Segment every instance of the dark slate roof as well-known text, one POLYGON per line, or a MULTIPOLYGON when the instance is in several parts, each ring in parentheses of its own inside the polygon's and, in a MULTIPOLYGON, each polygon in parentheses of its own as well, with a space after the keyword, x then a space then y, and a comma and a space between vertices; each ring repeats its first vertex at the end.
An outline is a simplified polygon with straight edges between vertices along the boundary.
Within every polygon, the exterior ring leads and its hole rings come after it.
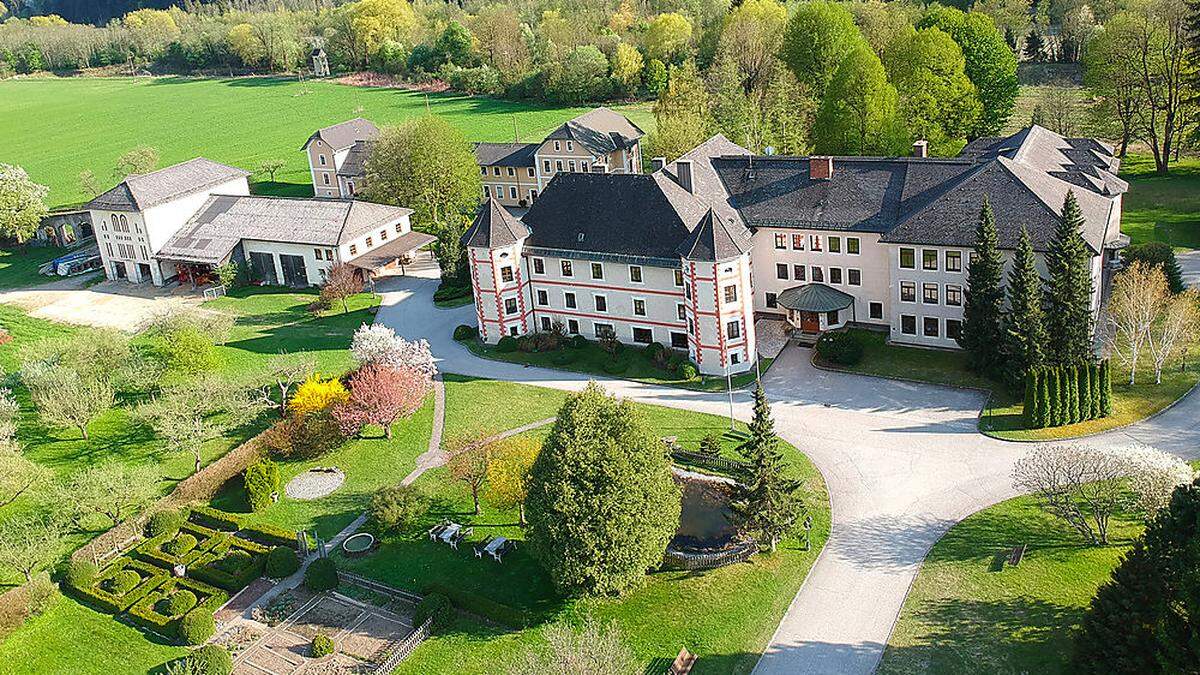
POLYGON ((720 262, 733 259, 749 251, 751 247, 751 234, 739 221, 725 221, 711 208, 678 248, 679 255, 688 260, 708 262, 720 262))
POLYGON ((312 134, 301 148, 306 149, 313 140, 319 138, 335 150, 340 150, 351 147, 357 140, 373 140, 378 134, 379 130, 371 121, 361 118, 355 118, 344 122, 320 129, 312 134))
POLYGON ((1108 227, 1117 195, 1125 191, 1125 183, 1115 176, 1118 165, 1106 146, 1090 139, 1066 139, 1036 125, 1005 138, 980 139, 967 146, 958 158, 890 158, 834 157, 832 178, 823 181, 809 178, 809 157, 727 157, 713 159, 713 166, 746 225, 877 232, 888 242, 970 247, 974 244, 974 226, 985 194, 991 201, 996 218, 1000 246, 1014 249, 1022 226, 1029 228, 1036 249, 1045 250, 1051 239, 1068 189, 1074 191, 1085 218, 1084 239, 1095 252, 1116 235, 1108 227))
POLYGON ((595 254, 614 254, 640 257, 677 260, 679 247, 710 210, 708 206, 664 175, 558 173, 522 219, 532 232, 528 244, 535 247, 595 254))
POLYGON ((854 303, 854 297, 844 292, 821 283, 809 283, 804 285, 787 288, 777 296, 777 303, 785 308, 798 311, 818 312, 822 313, 844 309, 854 303))
POLYGON ((605 107, 598 107, 563 124, 548 135, 545 140, 572 140, 578 142, 598 154, 607 154, 619 149, 632 147, 645 133, 625 116, 605 107))
POLYGON ((503 143, 487 143, 482 142, 474 144, 474 152, 477 164, 481 166, 530 167, 535 165, 535 153, 539 144, 503 143))
POLYGON ((678 173, 679 161, 687 160, 692 162, 692 171, 693 193, 712 207, 723 220, 733 220, 742 224, 742 217, 729 202, 723 183, 713 165, 713 160, 723 156, 751 156, 750 151, 734 143, 721 134, 717 134, 699 145, 662 169, 662 173, 678 182, 678 173))
POLYGON ((494 198, 489 196, 485 202, 481 204, 471 225, 463 235, 462 242, 464 246, 490 248, 508 246, 523 238, 528 237, 530 233, 529 229, 494 198))
POLYGON ((204 190, 240 177, 248 176, 249 172, 203 158, 197 158, 145 174, 130 175, 118 185, 95 198, 87 204, 87 208, 101 210, 140 211, 204 190))
POLYGON ((366 175, 365 164, 375 144, 375 140, 359 140, 354 143, 337 172, 338 175, 349 177, 361 177, 366 175))
POLYGON ((401 218, 412 213, 411 209, 351 200, 225 195, 212 195, 199 209, 164 245, 156 256, 166 259, 200 262, 221 262, 242 239, 331 246, 350 241, 378 228, 390 225, 401 218))

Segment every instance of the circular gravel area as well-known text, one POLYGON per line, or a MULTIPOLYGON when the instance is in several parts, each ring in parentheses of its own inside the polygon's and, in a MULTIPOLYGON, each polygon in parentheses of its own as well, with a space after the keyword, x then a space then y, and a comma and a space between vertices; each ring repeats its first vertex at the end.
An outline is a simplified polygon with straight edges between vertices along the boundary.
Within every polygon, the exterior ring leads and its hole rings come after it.
POLYGON ((328 468, 315 468, 301 473, 288 482, 285 488, 286 495, 290 498, 300 500, 311 500, 323 497, 333 492, 345 482, 345 474, 339 469, 332 467, 328 468))

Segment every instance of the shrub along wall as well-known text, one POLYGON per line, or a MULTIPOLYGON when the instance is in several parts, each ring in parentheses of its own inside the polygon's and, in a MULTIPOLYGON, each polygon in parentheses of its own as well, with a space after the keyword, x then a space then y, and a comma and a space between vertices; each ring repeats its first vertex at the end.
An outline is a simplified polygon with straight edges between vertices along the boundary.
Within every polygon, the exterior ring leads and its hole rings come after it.
POLYGON ((1090 363, 1033 369, 1026 377, 1024 404, 1025 424, 1030 428, 1044 428, 1061 426, 1109 416, 1112 412, 1111 395, 1111 376, 1109 362, 1105 360, 1099 363, 1090 363))

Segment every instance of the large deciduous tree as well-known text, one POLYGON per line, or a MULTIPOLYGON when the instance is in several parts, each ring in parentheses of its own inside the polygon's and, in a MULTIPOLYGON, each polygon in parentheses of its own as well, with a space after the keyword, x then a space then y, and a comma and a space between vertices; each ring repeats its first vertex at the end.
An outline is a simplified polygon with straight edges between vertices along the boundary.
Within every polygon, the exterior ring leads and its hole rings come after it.
POLYGON ((1091 545, 1104 545, 1108 543, 1109 523, 1112 515, 1127 502, 1124 480, 1130 473, 1130 466, 1120 451, 1077 444, 1040 446, 1020 458, 1013 469, 1013 486, 1023 492, 1032 493, 1047 512, 1063 520, 1091 545))
POLYGON ((1049 275, 1049 313, 1047 319, 1049 338, 1049 355, 1053 362, 1062 365, 1074 364, 1092 360, 1093 317, 1091 307, 1093 290, 1090 257, 1083 237, 1084 217, 1073 191, 1068 191, 1055 233, 1045 257, 1049 275))
POLYGON ((524 504, 528 492, 530 475, 535 461, 541 449, 540 442, 528 436, 519 435, 494 442, 492 456, 487 472, 487 484, 490 501, 501 508, 517 508, 520 526, 526 525, 525 508, 524 504))
POLYGON ((108 461, 103 463, 90 466, 74 474, 66 481, 58 485, 56 500, 65 511, 64 515, 79 531, 86 531, 97 524, 94 518, 101 517, 103 529, 113 526, 137 512, 158 498, 161 493, 159 482, 161 477, 153 466, 128 464, 117 461, 108 461))
POLYGON ((1189 81, 1193 67, 1188 57, 1186 16, 1187 12, 1186 0, 1148 0, 1134 5, 1129 11, 1128 20, 1132 25, 1123 35, 1133 40, 1128 56, 1136 68, 1139 95, 1134 110, 1134 132, 1138 139, 1149 145, 1155 160, 1158 175, 1167 175, 1178 142, 1182 118, 1195 104, 1189 81))
POLYGON ((33 362, 23 366, 21 376, 42 419, 51 425, 73 427, 78 429, 83 439, 89 439, 87 425, 100 414, 115 404, 115 390, 112 384, 101 379, 87 376, 67 366, 46 362, 33 362))
POLYGON ((437 369, 428 342, 424 340, 408 341, 396 335, 393 329, 382 324, 362 324, 354 333, 351 344, 351 355, 360 366, 375 364, 396 368, 410 368, 422 373, 430 379, 437 375, 437 369))
POLYGON ((0 522, 0 566, 10 568, 22 574, 26 583, 30 583, 37 572, 49 566, 58 558, 63 538, 62 527, 52 519, 40 514, 29 513, 14 515, 0 522))
POLYGON ((348 313, 348 302, 349 298, 363 291, 362 279, 358 270, 350 265, 342 262, 338 262, 329 268, 326 278, 321 287, 320 296, 323 301, 330 304, 338 301, 343 307, 343 313, 348 313))
POLYGON ((989 202, 985 197, 980 213, 976 230, 976 241, 973 258, 969 267, 963 314, 963 322, 957 342, 966 351, 971 368, 978 373, 994 375, 1000 366, 1003 352, 1000 347, 1004 344, 1003 307, 1004 290, 1003 285, 1004 262, 999 250, 994 216, 989 202))
POLYGON ((693 29, 690 21, 684 16, 678 13, 670 12, 660 14, 651 21, 647 27, 644 39, 648 57, 661 60, 668 63, 674 61, 685 52, 691 41, 693 29))
POLYGON ((446 445, 450 458, 447 464, 451 477, 467 486, 472 496, 474 515, 480 515, 480 497, 488 478, 488 470, 492 457, 492 445, 484 438, 466 436, 450 440, 446 445))
POLYGON ((49 188, 31 181, 22 167, 6 164, 0 164, 0 236, 8 237, 19 243, 24 242, 31 238, 48 211, 45 201, 49 188))
POLYGON ((1138 41, 1138 25, 1129 14, 1121 14, 1106 23, 1098 34, 1088 42, 1083 57, 1084 83, 1096 97, 1093 108, 1099 128, 1120 139, 1117 150, 1118 157, 1124 158, 1135 135, 1135 122, 1141 95, 1140 67, 1135 52, 1138 41))
POLYGON ((708 93, 694 61, 690 60, 681 65, 671 67, 666 85, 661 92, 653 109, 657 127, 648 140, 648 145, 654 155, 665 157, 669 162, 689 151, 710 136, 713 124, 710 115, 710 103, 708 93))
POLYGON ((863 43, 846 56, 829 83, 816 117, 813 133, 815 150, 822 154, 885 155, 899 154, 906 144, 906 133, 899 112, 898 94, 894 86, 887 81, 886 74, 878 56, 863 43))
POLYGON ((647 570, 659 564, 677 525, 680 512, 680 491, 673 480, 663 446, 630 402, 620 401, 606 393, 598 384, 592 383, 583 391, 566 400, 532 470, 526 507, 529 524, 529 545, 562 594, 618 594, 640 583, 647 570))
POLYGON ((917 31, 910 30, 893 40, 884 57, 889 80, 898 91, 902 116, 912 137, 928 140, 934 154, 951 155, 960 150, 966 139, 977 127, 982 110, 976 87, 965 73, 965 61, 960 47, 949 35, 934 26, 917 31))
POLYGON ((160 162, 159 153, 155 148, 147 146, 141 146, 128 151, 120 156, 115 163, 113 172, 115 180, 122 180, 131 175, 148 173, 154 170, 160 162))
POLYGON ((935 5, 916 23, 918 28, 934 26, 949 34, 961 48, 965 59, 965 73, 978 89, 982 110, 978 124, 971 133, 972 137, 999 133, 1007 122, 1013 110, 1019 87, 1017 76, 1017 59, 991 17, 978 12, 965 13, 955 8, 935 5))
POLYGON ((822 0, 809 0, 798 5, 793 12, 783 35, 780 56, 801 83, 807 86, 818 100, 824 100, 826 90, 840 66, 851 54, 867 44, 855 24, 853 15, 843 4, 822 0))
POLYGON ((1200 481, 1177 489, 1171 497, 1168 508, 1160 512, 1113 573, 1111 580, 1099 589, 1083 619, 1072 663, 1076 671, 1088 675, 1108 675, 1112 673, 1191 673, 1200 659, 1200 567, 1200 548, 1195 544, 1200 538, 1200 481))
POLYGON ((138 409, 138 417, 151 428, 170 450, 189 453, 194 461, 193 472, 199 472, 202 462, 202 451, 205 444, 252 418, 259 410, 258 401, 237 385, 219 377, 211 375, 165 387, 161 393, 138 409))
POLYGON ((1156 384, 1161 384, 1163 370, 1169 360, 1181 354, 1195 335, 1200 325, 1200 293, 1195 289, 1190 289, 1172 297, 1166 302, 1159 320, 1151 327, 1147 343, 1152 357, 1156 384))

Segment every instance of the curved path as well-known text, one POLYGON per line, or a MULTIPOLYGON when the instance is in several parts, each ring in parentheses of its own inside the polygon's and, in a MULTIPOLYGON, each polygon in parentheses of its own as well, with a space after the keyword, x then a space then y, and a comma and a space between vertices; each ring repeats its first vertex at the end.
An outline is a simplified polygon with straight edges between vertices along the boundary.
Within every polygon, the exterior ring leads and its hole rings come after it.
MULTIPOLYGON (((779 434, 810 457, 826 479, 832 503, 831 536, 755 669, 755 673, 871 673, 876 668, 910 586, 931 546, 955 523, 974 512, 1015 495, 1009 479, 1014 461, 1030 446, 987 438, 976 431, 976 421, 985 396, 979 392, 816 370, 810 365, 808 349, 788 348, 764 378, 779 434)), ((638 401, 723 415, 731 414, 726 393, 704 393, 479 359, 450 337, 455 325, 475 323, 473 306, 444 311, 431 304, 437 280, 411 275, 380 282, 383 302, 377 319, 406 337, 428 339, 442 371, 576 391, 590 379, 601 380, 612 393, 638 401)), ((1088 439, 1091 443, 1124 444, 1137 440, 1193 457, 1200 424, 1200 395, 1193 393, 1165 414, 1137 426, 1088 439)), ((734 416, 747 421, 751 413, 749 392, 735 392, 734 416)))

